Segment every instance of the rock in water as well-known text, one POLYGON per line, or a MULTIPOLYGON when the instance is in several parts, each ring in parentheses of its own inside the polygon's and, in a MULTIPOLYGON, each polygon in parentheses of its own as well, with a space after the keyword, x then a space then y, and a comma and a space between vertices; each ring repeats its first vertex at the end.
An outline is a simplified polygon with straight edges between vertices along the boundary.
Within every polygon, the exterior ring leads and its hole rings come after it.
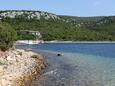
POLYGON ((58 53, 57 56, 62 56, 62 54, 58 53))

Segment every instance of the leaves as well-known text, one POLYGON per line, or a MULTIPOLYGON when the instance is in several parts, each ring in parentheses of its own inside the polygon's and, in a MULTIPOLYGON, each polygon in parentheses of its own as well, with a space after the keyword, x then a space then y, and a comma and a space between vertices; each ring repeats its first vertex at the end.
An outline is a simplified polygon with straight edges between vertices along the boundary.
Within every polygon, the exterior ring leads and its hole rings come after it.
POLYGON ((16 33, 14 29, 12 29, 12 27, 7 23, 4 22, 0 23, 0 49, 4 51, 12 47, 14 42, 16 39, 16 33))
MULTIPOLYGON (((82 17, 64 16, 57 16, 61 18, 59 19, 51 19, 51 18, 47 20, 42 17, 38 21, 36 18, 30 19, 28 19, 23 16, 19 17, 18 16, 15 18, 5 18, 1 21, 3 22, 7 22, 8 23, 17 31, 18 39, 25 40, 34 40, 35 38, 35 36, 27 34, 28 33, 23 34, 20 30, 32 30, 39 31, 42 35, 42 39, 45 40, 49 41, 50 40, 63 40, 80 41, 110 41, 108 40, 112 41, 114 40, 115 42, 115 20, 114 16, 102 17, 82 17)), ((9 38, 11 39, 13 35, 13 33, 11 37, 10 36, 6 39, 3 38, 7 43, 9 38)), ((7 33, 7 34, 2 35, 3 37, 9 35, 11 35, 11 33, 7 33)), ((3 28, 5 27, 3 26, 2 26, 3 28)), ((4 32, 5 31, 1 32, 4 33, 4 32)))

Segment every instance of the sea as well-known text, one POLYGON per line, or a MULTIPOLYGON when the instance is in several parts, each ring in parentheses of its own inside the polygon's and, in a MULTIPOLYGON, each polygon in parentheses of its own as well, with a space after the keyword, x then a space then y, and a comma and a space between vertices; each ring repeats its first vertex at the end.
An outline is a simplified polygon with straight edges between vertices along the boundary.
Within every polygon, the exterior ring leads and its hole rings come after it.
POLYGON ((17 45, 16 48, 23 49, 31 49, 35 52, 37 52, 42 54, 46 57, 48 65, 48 66, 43 73, 43 75, 38 79, 36 79, 32 85, 33 86, 115 86, 115 43, 46 43, 42 44, 24 45, 17 45), (59 56, 56 54, 61 54, 61 56, 59 56))

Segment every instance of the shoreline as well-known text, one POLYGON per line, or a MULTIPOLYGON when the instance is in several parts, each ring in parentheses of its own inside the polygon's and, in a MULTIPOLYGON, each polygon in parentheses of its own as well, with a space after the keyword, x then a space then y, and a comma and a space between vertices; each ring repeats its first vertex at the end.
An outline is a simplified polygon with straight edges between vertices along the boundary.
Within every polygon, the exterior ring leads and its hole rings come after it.
POLYGON ((115 43, 115 41, 44 41, 44 43, 115 43))
POLYGON ((19 40, 15 42, 17 43, 15 44, 37 44, 44 43, 44 41, 42 40, 19 40))
POLYGON ((38 40, 20 40, 16 41, 15 45, 19 45, 30 44, 28 45, 35 44, 45 44, 50 43, 48 44, 53 43, 90 43, 88 44, 93 43, 107 43, 105 44, 110 43, 115 43, 115 41, 54 41, 56 40, 52 41, 48 41, 38 40))
POLYGON ((0 86, 30 86, 31 82, 34 80, 35 80, 37 74, 38 77, 38 75, 40 76, 45 68, 46 66, 46 62, 44 56, 41 55, 41 54, 33 52, 34 51, 29 51, 18 49, 14 50, 11 50, 7 52, 8 54, 8 56, 2 57, 0 57, 0 63, 4 63, 0 65, 0 86))

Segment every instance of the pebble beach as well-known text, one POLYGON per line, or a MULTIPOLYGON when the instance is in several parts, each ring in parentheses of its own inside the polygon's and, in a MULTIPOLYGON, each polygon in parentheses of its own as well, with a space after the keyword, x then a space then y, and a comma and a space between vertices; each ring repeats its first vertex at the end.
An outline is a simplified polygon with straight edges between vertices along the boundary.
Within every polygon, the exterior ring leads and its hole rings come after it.
POLYGON ((36 78, 35 76, 41 75, 46 66, 45 59, 43 56, 37 53, 35 53, 31 51, 24 50, 18 49, 14 49, 16 50, 11 50, 4 52, 0 52, 0 86, 31 86, 31 82, 36 78))

